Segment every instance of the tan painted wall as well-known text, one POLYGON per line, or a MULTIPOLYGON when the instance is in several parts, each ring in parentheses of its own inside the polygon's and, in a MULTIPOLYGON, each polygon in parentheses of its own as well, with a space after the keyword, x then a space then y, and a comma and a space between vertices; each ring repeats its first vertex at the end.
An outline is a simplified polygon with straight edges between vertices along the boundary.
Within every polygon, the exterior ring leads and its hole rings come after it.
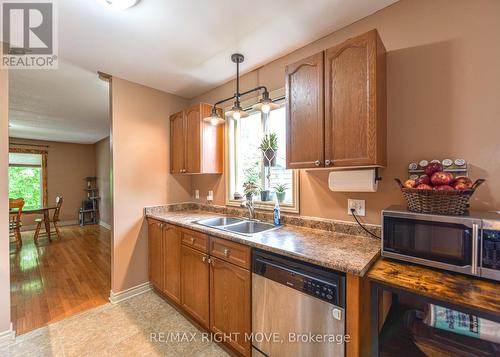
POLYGON ((113 221, 112 292, 118 292, 148 281, 147 225, 142 213, 145 206, 174 202, 189 201, 191 182, 189 177, 176 178, 169 174, 169 115, 187 106, 187 101, 176 96, 117 78, 112 79, 112 126, 113 208, 114 212, 113 221))
POLYGON ((100 201, 100 218, 101 222, 110 225, 112 220, 111 199, 111 182, 110 163, 111 157, 110 148, 110 138, 108 137, 94 144, 95 156, 95 167, 96 169, 95 174, 97 178, 97 185, 99 189, 100 201))
MULTIPOLYGON (((347 197, 365 199, 367 207, 366 222, 379 223, 380 210, 391 204, 404 202, 392 178, 404 177, 408 163, 421 159, 465 158, 471 165, 470 175, 474 178, 485 178, 489 180, 485 186, 479 189, 472 201, 472 209, 489 210, 500 210, 500 140, 500 107, 497 102, 500 95, 500 28, 499 24, 500 0, 403 0, 393 5, 245 75, 242 79, 242 90, 261 83, 273 90, 284 86, 284 69, 285 65, 326 49, 345 40, 374 28, 378 30, 387 50, 388 130, 388 167, 382 171, 383 180, 378 193, 356 194, 333 193, 327 189, 328 171, 302 171, 300 177, 300 211, 302 215, 348 220, 353 219, 346 214, 347 197)), ((199 187, 203 198, 209 189, 215 188, 215 203, 224 204, 224 189, 223 178, 205 177, 193 177, 193 191, 199 187)), ((192 100, 213 102, 234 93, 234 82, 230 82, 192 100)))
MULTIPOLYGON (((11 321, 10 314, 10 281, 9 258, 9 239, 7 239, 9 233, 8 224, 8 87, 8 72, 0 69, 0 218, 1 216, 0 225, 0 334, 5 331, 9 330, 11 321)), ((0 48, 4 45, 0 41, 0 48)))
MULTIPOLYGON (((68 143, 10 138, 10 143, 23 143, 41 145, 48 145, 48 148, 44 148, 32 147, 36 149, 48 150, 47 167, 47 182, 48 196, 47 201, 48 205, 55 205, 56 196, 61 195, 64 197, 63 205, 61 209, 60 217, 61 221, 72 221, 76 223, 78 220, 78 213, 82 202, 87 194, 83 191, 86 186, 86 181, 83 179, 88 176, 94 176, 96 171, 94 145, 68 143)), ((23 226, 29 226, 34 224, 35 215, 25 215, 23 218, 23 226)))

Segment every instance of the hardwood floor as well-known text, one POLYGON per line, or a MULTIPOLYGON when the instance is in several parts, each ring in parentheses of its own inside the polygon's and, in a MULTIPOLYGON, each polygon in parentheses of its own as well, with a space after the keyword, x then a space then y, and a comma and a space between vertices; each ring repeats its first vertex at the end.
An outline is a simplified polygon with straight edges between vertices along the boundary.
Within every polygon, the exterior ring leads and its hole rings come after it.
POLYGON ((11 312, 15 330, 18 335, 82 311, 108 302, 111 279, 110 275, 111 245, 110 231, 98 225, 89 225, 84 227, 76 226, 61 227, 61 240, 53 237, 50 243, 46 237, 41 236, 36 246, 33 241, 34 231, 22 232, 23 245, 19 251, 14 243, 10 243, 11 299, 11 312))

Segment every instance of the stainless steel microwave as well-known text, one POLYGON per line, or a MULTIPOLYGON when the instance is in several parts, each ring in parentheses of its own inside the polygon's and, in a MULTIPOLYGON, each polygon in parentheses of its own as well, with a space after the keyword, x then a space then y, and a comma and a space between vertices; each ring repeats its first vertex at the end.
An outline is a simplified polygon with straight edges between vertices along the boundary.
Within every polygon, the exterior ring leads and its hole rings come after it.
POLYGON ((500 281, 500 214, 495 213, 473 212, 463 216, 452 216, 428 214, 422 214, 408 211, 405 207, 397 206, 392 206, 382 211, 382 256, 406 261, 451 271, 492 279, 500 281))

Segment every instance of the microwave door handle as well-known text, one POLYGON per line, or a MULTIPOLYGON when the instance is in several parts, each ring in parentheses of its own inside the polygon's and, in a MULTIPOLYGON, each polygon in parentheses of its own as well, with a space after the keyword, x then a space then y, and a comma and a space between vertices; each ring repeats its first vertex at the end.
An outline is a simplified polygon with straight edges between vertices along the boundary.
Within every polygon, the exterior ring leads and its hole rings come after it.
POLYGON ((479 225, 477 224, 473 224, 472 231, 472 257, 471 261, 472 267, 472 274, 474 275, 478 275, 478 253, 479 233, 479 225))

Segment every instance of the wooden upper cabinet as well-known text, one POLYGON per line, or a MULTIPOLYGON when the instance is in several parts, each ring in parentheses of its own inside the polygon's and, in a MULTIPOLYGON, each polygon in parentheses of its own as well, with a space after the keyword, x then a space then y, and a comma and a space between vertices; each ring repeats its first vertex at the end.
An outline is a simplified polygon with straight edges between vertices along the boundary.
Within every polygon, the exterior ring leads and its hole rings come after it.
POLYGON ((323 102, 324 98, 323 87, 324 75, 323 52, 317 54, 287 66, 285 70, 286 94, 287 156, 287 168, 296 169, 315 167, 322 165, 324 157, 324 107, 323 102))
POLYGON ((185 150, 186 148, 184 112, 181 111, 170 116, 170 169, 172 174, 177 174, 182 173, 184 169, 185 157, 185 150))
POLYGON ((163 292, 174 301, 180 304, 181 300, 180 272, 181 270, 181 229, 175 226, 168 224, 163 224, 163 251, 164 283, 163 292))
POLYGON ((287 131, 287 167, 292 169, 326 167, 381 166, 386 166, 386 60, 385 49, 375 29, 364 34, 346 41, 334 47, 286 67, 287 131))
POLYGON ((185 168, 188 173, 200 173, 201 171, 201 133, 203 122, 201 115, 201 104, 195 104, 184 111, 186 127, 186 153, 185 168))
POLYGON ((329 49, 325 53, 325 160, 335 167, 377 165, 384 166, 386 162, 385 146, 386 140, 386 103, 385 49, 375 29, 360 36, 350 39, 339 45, 329 49))
POLYGON ((250 271, 216 258, 211 257, 210 286, 210 327, 212 332, 227 334, 233 336, 232 341, 227 341, 229 345, 242 355, 249 356, 251 347, 250 342, 245 336, 249 336, 251 332, 251 275, 250 271))
POLYGON ((213 126, 208 122, 204 122, 202 119, 211 115, 212 106, 204 103, 197 103, 183 111, 175 114, 171 116, 171 174, 215 174, 223 172, 223 154, 224 124, 213 126))
POLYGON ((208 256, 204 253, 186 246, 182 244, 181 253, 181 267, 182 307, 205 328, 209 328, 209 270, 208 256))
POLYGON ((149 280, 158 291, 163 291, 164 287, 164 271, 163 248, 163 223, 153 220, 148 220, 148 250, 149 280))

